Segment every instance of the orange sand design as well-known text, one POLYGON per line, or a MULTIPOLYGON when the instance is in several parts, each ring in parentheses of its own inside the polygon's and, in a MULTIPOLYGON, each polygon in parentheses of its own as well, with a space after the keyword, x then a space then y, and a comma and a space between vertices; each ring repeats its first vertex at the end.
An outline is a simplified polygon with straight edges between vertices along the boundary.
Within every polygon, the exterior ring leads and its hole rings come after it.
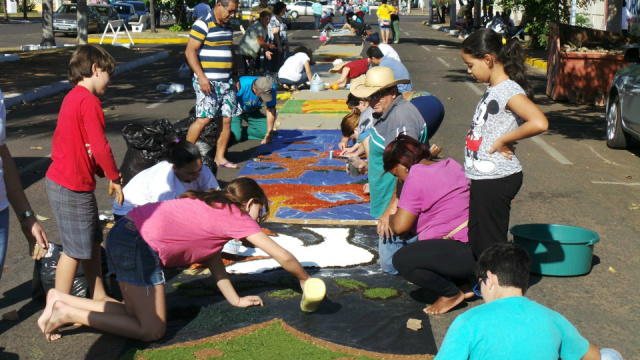
MULTIPOLYGON (((274 217, 278 209, 282 206, 309 213, 319 209, 336 207, 351 204, 365 203, 369 201, 368 196, 364 193, 362 184, 344 184, 324 186, 305 184, 260 184, 270 201, 270 216, 274 217), (319 199, 312 194, 319 192, 334 194, 348 192, 360 197, 360 200, 351 199, 332 202, 319 199)), ((298 159, 280 157, 278 152, 266 156, 262 155, 258 157, 260 162, 281 164, 286 171, 273 174, 259 175, 250 175, 254 179, 261 179, 298 178, 303 175, 305 171, 322 170, 343 170, 344 166, 314 166, 322 158, 326 158, 328 155, 315 150, 311 150, 318 157, 306 157, 298 159)))

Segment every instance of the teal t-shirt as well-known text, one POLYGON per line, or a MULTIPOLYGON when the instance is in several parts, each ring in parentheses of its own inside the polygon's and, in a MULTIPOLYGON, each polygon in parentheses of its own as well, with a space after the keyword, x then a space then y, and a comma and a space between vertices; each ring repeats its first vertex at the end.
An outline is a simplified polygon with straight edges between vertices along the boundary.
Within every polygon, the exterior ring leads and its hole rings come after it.
POLYGON ((449 328, 442 345, 435 359, 445 360, 458 359, 495 359, 508 360, 512 359, 559 360, 574 360, 581 359, 588 351, 589 343, 568 320, 558 313, 524 297, 510 297, 493 301, 474 308, 458 316, 449 328))

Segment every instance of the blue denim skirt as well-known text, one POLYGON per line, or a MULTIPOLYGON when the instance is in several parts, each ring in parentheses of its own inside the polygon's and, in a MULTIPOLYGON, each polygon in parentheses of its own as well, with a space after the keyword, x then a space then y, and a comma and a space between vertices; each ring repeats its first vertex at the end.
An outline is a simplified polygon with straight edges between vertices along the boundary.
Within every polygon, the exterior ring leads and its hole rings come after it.
POLYGON ((107 236, 106 243, 106 252, 109 275, 115 274, 118 282, 124 282, 139 286, 154 286, 160 284, 164 284, 165 280, 158 254, 146 242, 139 233, 134 223, 129 219, 125 217, 118 220, 107 236))

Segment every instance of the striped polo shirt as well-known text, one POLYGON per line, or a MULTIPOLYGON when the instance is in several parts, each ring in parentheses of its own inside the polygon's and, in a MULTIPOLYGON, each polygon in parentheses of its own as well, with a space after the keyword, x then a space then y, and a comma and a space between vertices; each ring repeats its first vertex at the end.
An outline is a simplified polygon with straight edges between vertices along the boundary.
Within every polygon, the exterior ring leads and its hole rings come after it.
POLYGON ((199 19, 194 23, 189 37, 203 43, 198 52, 198 58, 207 78, 213 81, 225 81, 230 79, 233 64, 232 49, 233 32, 232 28, 222 25, 217 24, 214 17, 210 15, 206 17, 199 19))

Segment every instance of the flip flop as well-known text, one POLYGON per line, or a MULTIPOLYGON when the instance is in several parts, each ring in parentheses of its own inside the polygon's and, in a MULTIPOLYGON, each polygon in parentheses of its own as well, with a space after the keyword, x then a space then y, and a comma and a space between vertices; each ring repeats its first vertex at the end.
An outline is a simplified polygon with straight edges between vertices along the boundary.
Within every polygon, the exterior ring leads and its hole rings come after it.
POLYGON ((217 165, 218 167, 234 169, 237 168, 237 167, 238 166, 234 167, 230 165, 236 165, 236 164, 230 161, 228 161, 222 164, 219 164, 217 165))

